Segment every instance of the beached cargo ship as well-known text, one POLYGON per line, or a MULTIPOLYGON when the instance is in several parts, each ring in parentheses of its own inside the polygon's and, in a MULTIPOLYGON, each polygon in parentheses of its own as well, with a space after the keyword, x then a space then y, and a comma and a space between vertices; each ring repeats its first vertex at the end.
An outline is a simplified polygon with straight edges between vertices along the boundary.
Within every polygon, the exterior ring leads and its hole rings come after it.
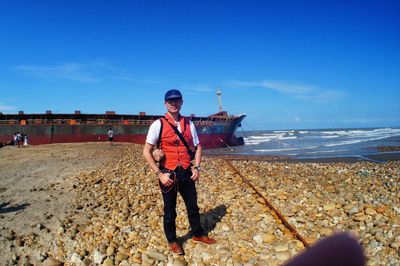
MULTIPOLYGON (((77 110, 72 114, 55 114, 49 111, 43 114, 26 114, 21 111, 17 114, 4 114, 0 113, 0 143, 11 143, 14 133, 18 132, 28 135, 29 144, 35 145, 40 144, 82 142, 100 142, 108 140, 107 132, 111 128, 115 133, 114 142, 129 142, 133 143, 144 144, 149 127, 151 123, 163 116, 157 115, 147 115, 142 112, 137 115, 116 114, 114 111, 108 111, 104 114, 84 114, 77 110)), ((237 128, 241 126, 241 122, 245 117, 245 115, 235 116, 229 115, 224 111, 205 117, 198 117, 191 115, 191 119, 196 127, 200 140, 204 148, 215 148, 240 145, 244 143, 241 137, 237 138, 235 135, 237 128)))

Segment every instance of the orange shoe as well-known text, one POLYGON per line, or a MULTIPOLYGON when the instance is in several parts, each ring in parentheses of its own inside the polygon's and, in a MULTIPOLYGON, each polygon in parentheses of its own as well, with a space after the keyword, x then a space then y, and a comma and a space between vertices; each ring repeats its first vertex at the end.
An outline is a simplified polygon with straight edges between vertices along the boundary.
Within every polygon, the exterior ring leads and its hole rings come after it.
POLYGON ((169 244, 170 248, 172 253, 180 255, 184 253, 184 252, 182 248, 178 242, 172 242, 170 243, 169 244))
POLYGON ((201 236, 197 237, 195 236, 191 239, 195 242, 208 244, 212 244, 216 243, 216 240, 207 236, 201 236))

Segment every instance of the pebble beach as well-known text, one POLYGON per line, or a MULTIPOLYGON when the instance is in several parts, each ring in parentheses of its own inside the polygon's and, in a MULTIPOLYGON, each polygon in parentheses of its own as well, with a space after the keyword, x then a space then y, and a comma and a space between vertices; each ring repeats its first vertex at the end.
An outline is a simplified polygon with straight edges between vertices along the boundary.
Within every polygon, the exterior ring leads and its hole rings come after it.
MULTIPOLYGON (((142 157, 142 145, 128 144, 87 143, 83 144, 56 144, 21 148, 7 147, 0 149, 0 265, 7 265, 281 265, 305 250, 304 244, 296 239, 264 202, 235 172, 223 157, 203 156, 201 179, 197 182, 198 199, 202 223, 207 233, 218 241, 213 245, 204 245, 192 242, 190 231, 183 200, 179 197, 177 211, 177 234, 185 252, 183 256, 173 255, 169 250, 162 228, 162 217, 163 211, 161 193, 154 175, 142 157)), ((354 235, 363 247, 368 265, 400 265, 400 160, 382 163, 366 162, 308 162, 237 159, 229 158, 229 162, 244 176, 273 204, 308 243, 312 244, 337 232, 346 231, 354 235)))

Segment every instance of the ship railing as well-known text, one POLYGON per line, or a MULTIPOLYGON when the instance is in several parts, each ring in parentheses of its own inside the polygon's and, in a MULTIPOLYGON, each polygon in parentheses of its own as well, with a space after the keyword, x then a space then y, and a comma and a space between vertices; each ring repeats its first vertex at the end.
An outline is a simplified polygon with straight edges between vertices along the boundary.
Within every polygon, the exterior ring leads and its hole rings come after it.
MULTIPOLYGON (((0 120, 0 124, 10 125, 15 124, 19 124, 23 125, 30 124, 56 124, 60 125, 64 124, 73 125, 86 125, 84 124, 91 125, 146 125, 144 126, 151 125, 155 120, 125 120, 91 119, 80 120, 68 119, 29 119, 27 120, 0 120)), ((212 126, 213 123, 217 121, 220 122, 227 122, 229 119, 202 119, 193 121, 194 124, 200 126, 212 126)))
POLYGON ((216 122, 220 122, 224 124, 225 123, 230 123, 228 122, 232 120, 226 117, 219 118, 215 117, 208 117, 208 118, 196 120, 192 122, 197 126, 211 126, 216 122))
POLYGON ((30 124, 45 124, 46 122, 46 120, 42 119, 28 119, 27 123, 30 124))
POLYGON ((225 121, 232 120, 233 117, 227 116, 212 116, 214 122, 215 121, 225 121))
POLYGON ((64 119, 28 119, 27 121, 26 119, 26 124, 67 124, 68 122, 68 120, 64 119))
POLYGON ((68 122, 64 119, 54 119, 53 118, 52 123, 57 124, 65 124, 68 122))
POLYGON ((80 120, 79 123, 82 124, 96 124, 97 123, 96 119, 86 119, 84 120, 80 120))
POLYGON ((0 124, 10 125, 11 124, 19 124, 19 120, 2 120, 1 119, 0 124))
POLYGON ((212 121, 195 121, 194 124, 200 126, 210 126, 212 125, 212 121))
POLYGON ((26 119, 26 124, 62 124, 66 123, 65 120, 61 119, 28 119, 27 121, 26 119))
POLYGON ((86 120, 76 121, 76 124, 88 124, 107 125, 149 125, 154 121, 152 120, 135 120, 121 119, 117 120, 111 119, 88 119, 86 120))
POLYGON ((150 125, 155 121, 153 120, 143 120, 137 119, 139 120, 132 120, 131 123, 133 125, 150 125))
POLYGON ((8 120, 0 120, 0 124, 4 124, 8 125, 15 124, 19 124, 23 125, 30 124, 56 124, 60 125, 64 124, 73 125, 82 125, 86 124, 91 125, 150 125, 155 120, 138 120, 132 119, 134 120, 122 119, 117 120, 109 119, 29 119, 25 120, 12 119, 8 120))

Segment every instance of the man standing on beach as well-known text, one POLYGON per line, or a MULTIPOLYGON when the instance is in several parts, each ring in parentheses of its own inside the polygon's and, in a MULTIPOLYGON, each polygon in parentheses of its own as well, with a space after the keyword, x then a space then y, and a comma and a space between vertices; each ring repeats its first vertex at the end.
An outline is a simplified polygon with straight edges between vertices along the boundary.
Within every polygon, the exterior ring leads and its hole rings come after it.
POLYGON ((177 240, 176 231, 176 208, 177 192, 179 191, 185 203, 188 215, 190 225, 193 235, 192 241, 208 244, 212 244, 216 242, 214 239, 208 237, 201 226, 200 219, 199 208, 197 204, 197 195, 195 183, 200 177, 200 168, 202 149, 193 123, 186 117, 180 116, 180 110, 183 103, 181 91, 173 89, 168 91, 165 95, 164 102, 167 112, 164 117, 153 122, 149 129, 144 148, 143 154, 147 162, 154 172, 159 182, 162 193, 164 205, 164 231, 168 242, 172 252, 176 254, 183 254, 183 250, 180 244, 177 240), (160 138, 160 144, 165 156, 158 167, 152 155, 152 151, 159 141, 160 138), (196 149, 194 161, 196 162, 193 167, 191 160, 187 146, 195 147, 196 149))
POLYGON ((22 139, 22 135, 18 130, 17 135, 16 141, 17 143, 17 147, 20 148, 21 148, 21 144, 23 140, 22 139))
POLYGON ((114 134, 114 130, 113 132, 112 128, 110 128, 107 134, 108 135, 108 139, 111 146, 112 145, 114 134))

